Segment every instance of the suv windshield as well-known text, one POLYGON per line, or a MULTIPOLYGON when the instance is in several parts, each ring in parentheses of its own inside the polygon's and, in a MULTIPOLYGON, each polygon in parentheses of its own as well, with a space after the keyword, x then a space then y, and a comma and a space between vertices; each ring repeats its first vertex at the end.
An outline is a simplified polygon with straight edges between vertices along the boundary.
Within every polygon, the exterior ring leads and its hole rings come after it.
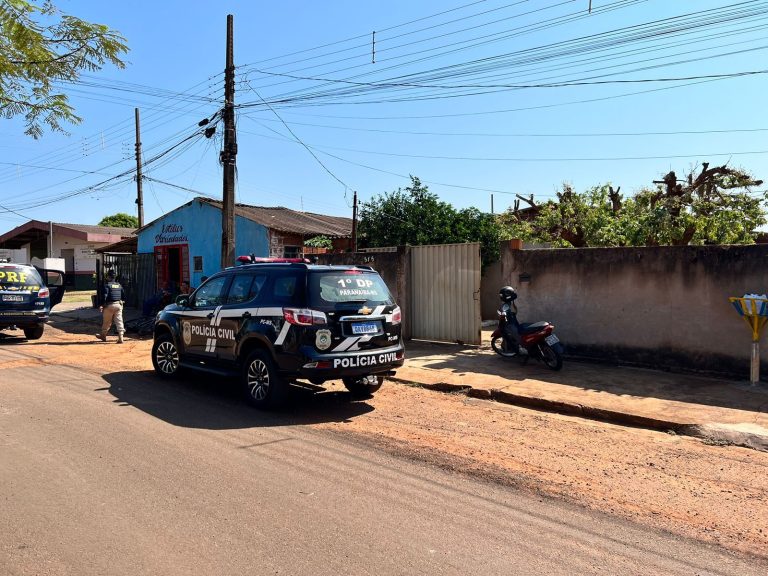
POLYGON ((23 266, 4 265, 0 264, 0 291, 27 291, 36 292, 40 289, 42 282, 39 274, 34 268, 23 266))
POLYGON ((309 274, 309 294, 310 306, 315 307, 330 306, 349 302, 391 305, 394 301, 385 283, 377 273, 354 270, 344 271, 316 272, 309 274))

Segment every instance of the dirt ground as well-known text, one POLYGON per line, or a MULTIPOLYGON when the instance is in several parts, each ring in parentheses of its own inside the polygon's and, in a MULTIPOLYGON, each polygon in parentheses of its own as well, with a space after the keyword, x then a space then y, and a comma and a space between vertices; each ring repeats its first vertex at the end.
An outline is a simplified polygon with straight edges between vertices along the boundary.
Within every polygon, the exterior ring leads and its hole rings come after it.
MULTIPOLYGON (((651 431, 623 427, 467 398, 463 395, 439 393, 388 382, 372 399, 366 401, 372 409, 347 421, 310 425, 353 436, 380 448, 405 457, 558 498, 664 530, 768 558, 768 453, 729 446, 707 445, 699 440, 651 431)), ((30 349, 43 360, 22 360, 18 363, 52 362, 78 366, 95 372, 151 369, 150 353, 151 341, 130 339, 122 346, 95 340, 95 327, 61 322, 47 328, 43 340, 17 344, 30 349)), ((324 386, 328 391, 344 389, 337 382, 324 386)))

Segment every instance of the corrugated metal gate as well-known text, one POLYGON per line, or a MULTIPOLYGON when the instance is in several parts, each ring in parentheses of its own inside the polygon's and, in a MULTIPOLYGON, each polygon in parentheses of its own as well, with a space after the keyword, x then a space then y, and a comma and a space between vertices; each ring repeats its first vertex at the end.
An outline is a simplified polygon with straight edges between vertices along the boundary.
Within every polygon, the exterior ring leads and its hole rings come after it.
POLYGON ((412 338, 417 339, 454 342, 479 345, 481 341, 481 318, 480 295, 481 269, 480 243, 411 246, 411 298, 410 313, 412 338))

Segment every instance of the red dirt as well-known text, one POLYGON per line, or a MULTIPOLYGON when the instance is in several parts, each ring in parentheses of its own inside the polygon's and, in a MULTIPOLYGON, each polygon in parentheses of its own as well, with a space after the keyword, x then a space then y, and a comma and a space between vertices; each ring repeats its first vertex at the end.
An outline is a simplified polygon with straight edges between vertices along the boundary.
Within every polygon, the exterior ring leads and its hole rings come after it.
MULTIPOLYGON (((768 453, 733 447, 712 446, 690 438, 533 411, 458 395, 433 392, 388 382, 369 403, 373 410, 347 421, 311 425, 358 438, 393 453, 438 465, 460 473, 466 473, 581 504, 590 508, 744 552, 768 556, 768 453)), ((36 354, 42 359, 18 360, 23 363, 59 363, 106 371, 151 369, 150 352, 151 340, 128 340, 125 344, 101 343, 92 338, 96 328, 59 323, 67 332, 49 326, 41 341, 19 344, 19 350, 36 354)), ((325 388, 343 389, 337 382, 325 388)))

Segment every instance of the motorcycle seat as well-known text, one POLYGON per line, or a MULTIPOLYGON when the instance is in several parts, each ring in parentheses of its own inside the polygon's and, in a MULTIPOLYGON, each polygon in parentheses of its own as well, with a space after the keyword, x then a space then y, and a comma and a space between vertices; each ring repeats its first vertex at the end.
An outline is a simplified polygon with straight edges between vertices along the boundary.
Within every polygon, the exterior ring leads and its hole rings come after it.
POLYGON ((528 334, 537 332, 544 329, 548 324, 548 322, 544 321, 533 323, 521 323, 518 329, 520 334, 528 334))

